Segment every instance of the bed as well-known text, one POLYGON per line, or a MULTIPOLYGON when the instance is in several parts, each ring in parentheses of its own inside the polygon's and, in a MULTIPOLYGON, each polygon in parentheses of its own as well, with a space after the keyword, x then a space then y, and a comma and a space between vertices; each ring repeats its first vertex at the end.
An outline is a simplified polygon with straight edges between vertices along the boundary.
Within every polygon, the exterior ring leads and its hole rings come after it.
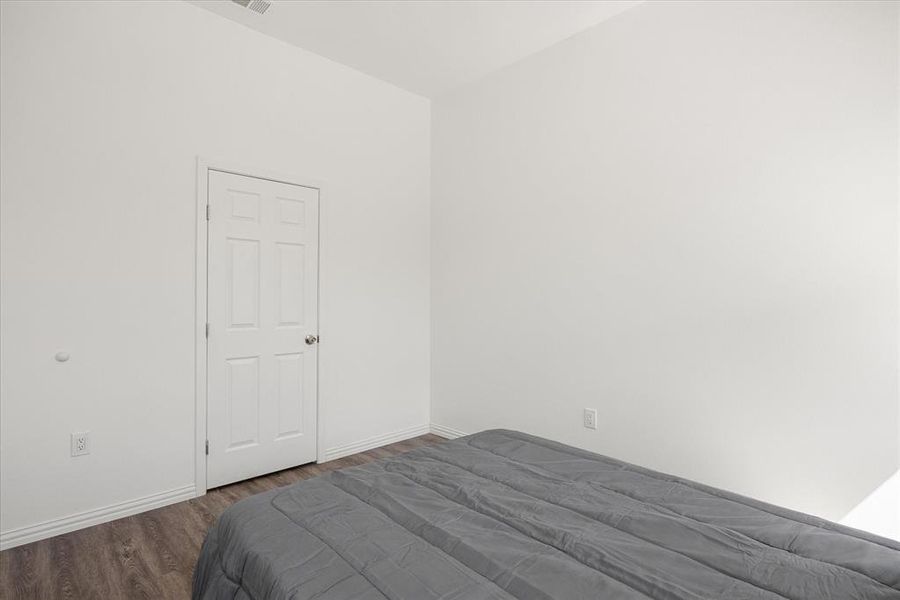
POLYGON ((493 429, 361 466, 344 469, 246 499, 230 507, 209 531, 195 571, 193 597, 197 600, 227 599, 408 600, 553 599, 693 599, 900 600, 900 543, 789 510, 519 432, 493 429))

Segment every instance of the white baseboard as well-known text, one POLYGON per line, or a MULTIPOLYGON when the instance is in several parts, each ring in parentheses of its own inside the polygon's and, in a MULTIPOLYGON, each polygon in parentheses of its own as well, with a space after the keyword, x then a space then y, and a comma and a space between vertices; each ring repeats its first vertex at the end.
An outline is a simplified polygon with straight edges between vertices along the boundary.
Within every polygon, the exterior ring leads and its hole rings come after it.
MULTIPOLYGON (((72 515, 6 531, 0 532, 0 551, 6 549, 118 519, 196 497, 195 485, 188 485, 182 487, 72 515)), ((461 437, 468 434, 454 428, 433 424, 425 424, 364 439, 353 443, 326 449, 324 458, 320 462, 325 462, 430 433, 449 439, 461 437)))
POLYGON ((330 448, 325 450, 323 458, 317 462, 321 463, 326 462, 389 444, 405 440, 429 433, 430 429, 429 425, 425 424, 364 439, 357 442, 330 448))
POLYGON ((469 434, 453 428, 432 423, 430 426, 430 432, 436 435, 449 439, 453 439, 464 436, 469 434))
POLYGON ((91 526, 111 521, 196 497, 195 486, 191 484, 186 486, 80 513, 2 532, 0 532, 0 550, 3 550, 91 526))

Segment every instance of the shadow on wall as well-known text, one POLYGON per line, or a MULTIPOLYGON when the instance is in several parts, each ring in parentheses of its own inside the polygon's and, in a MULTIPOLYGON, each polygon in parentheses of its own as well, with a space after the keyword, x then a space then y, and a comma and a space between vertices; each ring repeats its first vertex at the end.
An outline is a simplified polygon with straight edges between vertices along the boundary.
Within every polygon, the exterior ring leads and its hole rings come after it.
POLYGON ((900 470, 898 470, 848 513, 839 523, 896 540, 900 542, 900 470))

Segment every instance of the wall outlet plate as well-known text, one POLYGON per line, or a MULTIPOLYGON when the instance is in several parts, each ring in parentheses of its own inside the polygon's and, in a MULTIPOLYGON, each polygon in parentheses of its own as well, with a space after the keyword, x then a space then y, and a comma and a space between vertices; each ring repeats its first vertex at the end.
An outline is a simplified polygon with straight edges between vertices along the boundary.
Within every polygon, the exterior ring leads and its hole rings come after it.
POLYGON ((71 457, 85 455, 90 453, 90 443, 89 432, 79 432, 71 434, 71 457))
POLYGON ((583 414, 583 426, 586 428, 596 430, 597 428, 597 409, 585 408, 583 414))

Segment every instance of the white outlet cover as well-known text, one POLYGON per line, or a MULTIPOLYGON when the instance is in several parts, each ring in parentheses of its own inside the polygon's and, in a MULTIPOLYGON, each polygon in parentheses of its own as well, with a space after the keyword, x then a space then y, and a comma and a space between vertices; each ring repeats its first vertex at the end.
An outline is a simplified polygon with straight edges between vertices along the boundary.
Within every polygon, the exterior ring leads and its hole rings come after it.
POLYGON ((585 428, 596 430, 597 428, 597 410, 595 409, 585 408, 583 415, 583 424, 585 428))
POLYGON ((90 453, 90 443, 89 432, 77 432, 71 434, 71 457, 85 455, 90 453))

